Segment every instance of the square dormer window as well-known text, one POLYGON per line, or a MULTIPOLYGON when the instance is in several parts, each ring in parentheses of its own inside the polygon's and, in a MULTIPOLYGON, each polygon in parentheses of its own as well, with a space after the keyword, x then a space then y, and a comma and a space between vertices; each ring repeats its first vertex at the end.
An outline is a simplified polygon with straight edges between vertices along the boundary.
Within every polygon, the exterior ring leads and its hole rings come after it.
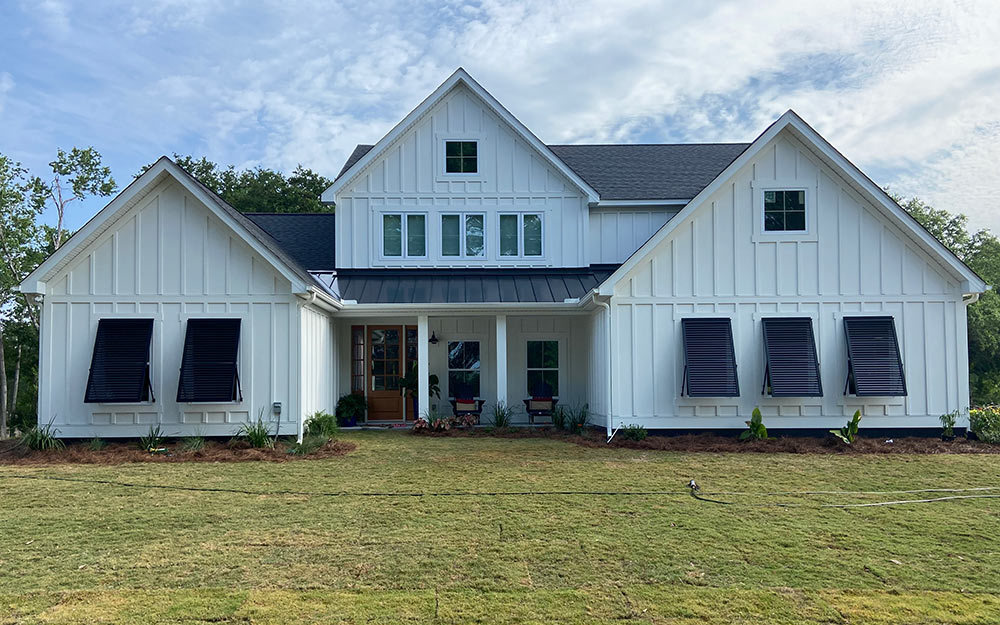
POLYGON ((473 174, 478 173, 477 141, 445 141, 445 172, 449 174, 473 174))
POLYGON ((763 223, 765 232, 806 232, 806 191, 800 190, 765 190, 763 194, 763 223))

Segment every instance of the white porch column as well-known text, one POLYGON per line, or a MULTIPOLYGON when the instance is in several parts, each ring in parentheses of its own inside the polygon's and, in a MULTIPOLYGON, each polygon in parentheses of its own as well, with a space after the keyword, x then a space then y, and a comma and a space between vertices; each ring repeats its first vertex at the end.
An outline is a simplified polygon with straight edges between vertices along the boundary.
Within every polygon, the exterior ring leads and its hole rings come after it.
POLYGON ((506 405, 508 401, 507 370, 507 320, 506 315, 501 315, 496 316, 496 390, 497 402, 503 401, 506 405))
POLYGON ((428 315, 417 315, 417 331, 418 391, 417 395, 418 413, 414 418, 418 418, 430 412, 429 375, 429 348, 428 315))

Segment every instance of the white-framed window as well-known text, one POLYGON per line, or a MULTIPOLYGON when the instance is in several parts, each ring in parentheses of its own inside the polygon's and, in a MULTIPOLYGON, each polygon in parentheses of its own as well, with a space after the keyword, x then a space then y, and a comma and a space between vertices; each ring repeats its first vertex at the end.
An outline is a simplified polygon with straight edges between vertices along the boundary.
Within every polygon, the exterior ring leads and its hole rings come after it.
POLYGON ((543 213, 500 213, 499 218, 499 256, 504 257, 543 257, 544 240, 543 231, 543 213))
POLYGON ((448 393, 451 398, 460 399, 474 399, 481 396, 481 363, 480 342, 473 340, 448 341, 448 393))
POLYGON ((453 140, 449 139, 444 141, 445 153, 444 173, 449 174, 479 174, 478 140, 453 140))
POLYGON ((762 207, 763 225, 763 232, 768 233, 786 232, 797 233, 803 233, 808 231, 807 216, 806 193, 805 189, 764 189, 762 195, 763 203, 762 207))
POLYGON ((382 227, 382 256, 388 258, 427 258, 427 216, 423 213, 383 213, 381 217, 382 227))
POLYGON ((447 258, 484 258, 486 253, 486 239, 485 232, 486 217, 484 213, 447 213, 441 215, 441 256, 447 258))
POLYGON ((527 391, 530 397, 559 397, 559 340, 529 340, 526 345, 527 383, 527 391))

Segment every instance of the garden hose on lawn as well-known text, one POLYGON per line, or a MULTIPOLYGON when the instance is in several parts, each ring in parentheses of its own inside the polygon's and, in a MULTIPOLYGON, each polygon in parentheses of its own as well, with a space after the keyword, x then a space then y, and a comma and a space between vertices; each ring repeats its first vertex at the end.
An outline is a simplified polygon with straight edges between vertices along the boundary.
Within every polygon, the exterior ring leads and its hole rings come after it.
POLYGON ((580 490, 518 491, 414 491, 410 492, 348 491, 301 491, 287 490, 257 491, 247 489, 221 488, 157 484, 148 484, 111 480, 53 476, 49 475, 1 474, 0 479, 14 479, 70 482, 122 487, 214 493, 238 494, 254 496, 304 496, 348 498, 355 497, 390 498, 448 497, 585 496, 680 496, 689 495, 697 501, 729 506, 764 507, 856 508, 942 502, 971 499, 1000 498, 999 487, 947 488, 871 491, 784 491, 757 492, 723 491, 704 493, 692 479, 687 490, 648 490, 644 491, 580 490), (910 494, 942 494, 935 497, 860 503, 826 503, 822 504, 765 502, 738 502, 722 500, 714 497, 747 497, 751 498, 772 497, 851 496, 884 496, 910 494))

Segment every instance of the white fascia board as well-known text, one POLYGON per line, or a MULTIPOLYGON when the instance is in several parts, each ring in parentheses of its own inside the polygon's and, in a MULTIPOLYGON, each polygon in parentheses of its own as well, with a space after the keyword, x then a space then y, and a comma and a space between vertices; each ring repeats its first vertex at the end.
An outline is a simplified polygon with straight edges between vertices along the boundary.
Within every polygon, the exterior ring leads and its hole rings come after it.
POLYGON ((937 257, 959 277, 963 280, 962 287, 965 292, 982 292, 987 286, 984 281, 925 229, 870 179, 805 122, 793 110, 788 110, 762 133, 704 189, 637 250, 611 275, 598 288, 599 295, 613 295, 615 286, 648 254, 677 228, 689 216, 784 129, 791 127, 799 139, 825 157, 830 165, 837 169, 873 203, 884 208, 886 213, 890 214, 905 232, 909 232, 928 251, 937 257))
POLYGON ((468 304, 446 303, 437 304, 427 303, 401 304, 361 304, 344 301, 340 314, 344 316, 398 315, 412 315, 420 313, 437 314, 447 313, 460 314, 479 313, 496 314, 504 312, 514 312, 518 314, 537 313, 580 313, 584 308, 588 300, 573 302, 558 302, 546 303, 526 302, 504 303, 472 303, 468 304))
POLYGON ((327 203, 335 203, 336 194, 352 182, 365 168, 398 139, 460 82, 480 98, 530 145, 549 160, 550 164, 556 168, 587 196, 588 202, 593 203, 599 200, 599 194, 559 158, 525 126, 464 70, 460 67, 379 141, 360 159, 321 194, 321 201, 327 203))
POLYGON ((791 115, 788 124, 799 139, 803 140, 831 165, 847 176, 848 181, 872 203, 881 207, 896 220, 898 225, 929 253, 939 259, 945 266, 950 268, 955 276, 963 280, 963 288, 968 292, 984 292, 987 286, 983 280, 894 200, 881 188, 792 110, 784 115, 791 115))
POLYGON ((234 231, 256 252, 263 257, 290 282, 294 293, 306 292, 308 286, 297 273, 290 268, 284 261, 279 258, 240 223, 225 211, 221 209, 211 197, 201 188, 190 180, 179 167, 169 159, 166 159, 166 167, 173 177, 188 191, 193 195, 215 215, 234 231))
POLYGON ((45 283, 56 272, 105 231, 105 225, 137 203, 161 182, 165 176, 170 176, 196 198, 209 210, 240 236, 252 249, 263 257, 291 283, 293 292, 305 292, 307 286, 301 278, 234 219, 224 211, 200 188, 191 181, 178 166, 165 156, 161 156, 154 165, 131 183, 20 283, 19 290, 24 293, 44 295, 45 283))
POLYGON ((114 198, 37 267, 18 285, 18 289, 24 293, 44 295, 46 280, 67 261, 72 259, 80 249, 89 243, 98 235, 102 233, 104 224, 121 210, 129 207, 143 197, 158 183, 165 172, 170 161, 166 156, 161 156, 153 166, 134 180, 114 198))
POLYGON ((651 207, 662 206, 681 207, 688 204, 691 200, 689 199, 663 199, 661 200, 600 200, 593 206, 596 208, 614 208, 651 207))

